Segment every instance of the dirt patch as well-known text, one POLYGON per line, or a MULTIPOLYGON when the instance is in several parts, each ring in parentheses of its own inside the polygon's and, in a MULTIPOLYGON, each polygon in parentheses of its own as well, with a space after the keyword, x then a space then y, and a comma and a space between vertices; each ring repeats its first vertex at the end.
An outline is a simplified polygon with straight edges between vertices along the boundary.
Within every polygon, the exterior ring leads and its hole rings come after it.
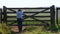
MULTIPOLYGON (((19 26, 11 26, 11 30, 15 32, 19 32, 18 27, 19 26)), ((22 29, 23 30, 28 26, 23 26, 22 29)))

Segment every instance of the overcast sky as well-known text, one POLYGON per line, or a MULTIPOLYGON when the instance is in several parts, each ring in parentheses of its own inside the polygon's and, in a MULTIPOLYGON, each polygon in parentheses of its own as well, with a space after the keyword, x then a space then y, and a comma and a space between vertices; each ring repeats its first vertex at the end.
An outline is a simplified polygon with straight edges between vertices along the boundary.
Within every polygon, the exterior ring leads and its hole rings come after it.
POLYGON ((52 5, 55 5, 56 7, 60 7, 60 0, 0 0, 0 8, 4 7, 2 6, 11 7, 48 7, 52 5))

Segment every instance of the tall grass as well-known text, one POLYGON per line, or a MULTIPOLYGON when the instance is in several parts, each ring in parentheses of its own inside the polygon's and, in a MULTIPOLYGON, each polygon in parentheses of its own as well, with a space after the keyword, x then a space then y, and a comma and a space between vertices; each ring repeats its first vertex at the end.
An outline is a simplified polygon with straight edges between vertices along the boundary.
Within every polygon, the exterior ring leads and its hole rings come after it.
MULTIPOLYGON (((54 34, 56 33, 52 33, 51 31, 44 31, 43 27, 44 28, 43 26, 29 26, 25 28, 24 29, 22 33, 25 34, 54 34)), ((12 34, 11 31, 10 26, 8 26, 4 23, 3 23, 0 31, 3 31, 3 34, 12 34)), ((23 24, 42 24, 39 22, 23 22, 23 24)), ((49 28, 48 26, 47 28, 49 28)), ((56 34, 58 34, 57 32, 56 34)), ((16 22, 16 24, 17 24, 17 23, 16 22)))
POLYGON ((10 27, 8 27, 5 23, 1 23, 3 24, 0 24, 1 25, 0 28, 1 26, 0 31, 2 34, 10 34, 10 27))

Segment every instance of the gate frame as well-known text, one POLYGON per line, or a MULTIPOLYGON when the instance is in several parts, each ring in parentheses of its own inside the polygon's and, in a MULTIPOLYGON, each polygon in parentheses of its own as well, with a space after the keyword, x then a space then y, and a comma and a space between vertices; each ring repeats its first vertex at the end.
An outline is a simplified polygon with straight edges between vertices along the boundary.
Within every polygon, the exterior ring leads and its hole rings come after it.
MULTIPOLYGON (((51 21, 50 19, 51 25, 51 29, 54 29, 52 27, 56 26, 55 25, 55 6, 53 5, 50 7, 46 7, 42 8, 44 7, 39 7, 38 9, 50 9, 50 14, 51 18, 50 16, 51 21)), ((3 12, 4 18, 3 18, 5 23, 7 24, 7 14, 6 10, 9 9, 36 9, 38 8, 6 8, 4 5, 3 8, 3 12)), ((26 25, 28 25, 27 23, 26 25)))

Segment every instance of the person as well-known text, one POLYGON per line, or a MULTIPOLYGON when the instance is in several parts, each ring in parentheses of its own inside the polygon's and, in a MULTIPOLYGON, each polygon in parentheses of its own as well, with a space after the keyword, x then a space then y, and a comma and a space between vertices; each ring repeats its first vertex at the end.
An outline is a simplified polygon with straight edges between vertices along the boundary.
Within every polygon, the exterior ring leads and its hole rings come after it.
POLYGON ((21 9, 20 9, 16 12, 17 16, 17 20, 19 32, 22 32, 22 15, 23 13, 21 9))

